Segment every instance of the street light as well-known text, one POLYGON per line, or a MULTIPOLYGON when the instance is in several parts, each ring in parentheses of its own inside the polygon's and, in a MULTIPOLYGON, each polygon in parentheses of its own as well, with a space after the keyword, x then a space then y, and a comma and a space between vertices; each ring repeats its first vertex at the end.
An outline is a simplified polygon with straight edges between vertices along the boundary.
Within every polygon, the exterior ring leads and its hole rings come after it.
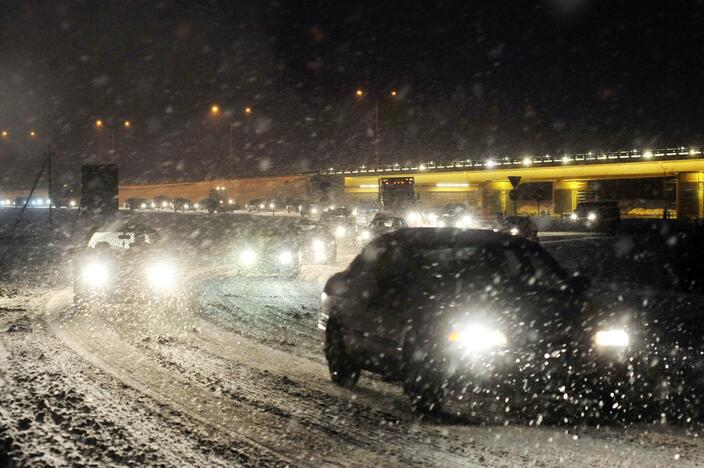
POLYGON ((220 113, 220 108, 217 104, 213 104, 210 109, 210 113, 215 116, 219 115, 220 113))
MULTIPOLYGON (((375 164, 378 168, 379 164, 379 156, 378 147, 380 131, 379 118, 379 100, 378 93, 373 93, 374 101, 374 156, 375 164)), ((364 99, 366 92, 361 88, 357 88, 355 92, 355 96, 360 100, 364 99)), ((389 97, 395 98, 398 94, 396 90, 392 89, 389 93, 389 97)))
POLYGON ((125 120, 123 124, 124 127, 126 128, 130 128, 131 126, 131 122, 129 120, 125 120))
POLYGON ((253 111, 251 107, 248 106, 244 108, 244 113, 247 114, 251 114, 253 111))
POLYGON ((6 139, 7 137, 8 139, 9 134, 10 133, 6 130, 4 130, 1 132, 2 138, 6 139))
POLYGON ((102 128, 104 125, 103 121, 99 119, 95 121, 95 124, 96 128, 102 128))
POLYGON ((29 133, 29 136, 32 137, 36 137, 37 135, 37 133, 33 130, 32 129, 29 133))

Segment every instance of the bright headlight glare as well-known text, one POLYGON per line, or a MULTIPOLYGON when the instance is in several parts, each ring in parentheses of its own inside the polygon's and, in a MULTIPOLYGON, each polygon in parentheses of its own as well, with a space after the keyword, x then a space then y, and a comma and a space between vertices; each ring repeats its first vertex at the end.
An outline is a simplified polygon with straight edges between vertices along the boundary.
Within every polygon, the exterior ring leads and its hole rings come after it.
POLYGON ((519 230, 518 228, 514 227, 513 226, 510 230, 510 234, 514 236, 518 235, 520 231, 519 230))
POLYGON ((505 347, 507 343, 506 337, 501 331, 484 326, 480 324, 472 324, 457 330, 453 330, 448 336, 449 341, 457 344, 465 351, 471 353, 488 351, 495 348, 505 347))
POLYGON ((253 249, 246 249, 240 253, 240 261, 243 265, 247 266, 251 266, 252 265, 256 262, 257 258, 257 256, 253 249))
POLYGON ((578 215, 576 213, 572 213, 571 215, 570 213, 570 220, 575 221, 579 220, 578 219, 578 215))
POLYGON ((322 261, 326 260, 327 254, 326 256, 326 251, 325 244, 322 240, 318 239, 314 239, 312 243, 312 249, 314 257, 316 261, 322 261))
POLYGON ((287 250, 283 250, 285 251, 280 252, 278 258, 279 262, 283 265, 289 265, 294 262, 293 261, 293 254, 289 251, 287 250))
POLYGON ((81 276, 84 282, 91 286, 98 287, 105 285, 109 279, 109 275, 108 268, 103 264, 95 262, 96 263, 91 263, 85 266, 82 272, 81 276))
POLYGON ((369 240, 371 236, 371 233, 367 230, 363 230, 360 235, 361 239, 364 240, 369 240))
POLYGON ((170 263, 164 262, 158 262, 149 267, 146 272, 149 285, 153 288, 159 290, 167 289, 173 287, 176 279, 176 270, 170 263))
POLYGON ((589 212, 587 216, 587 218, 589 221, 593 221, 597 219, 597 214, 593 212, 589 212))
POLYGON ((597 332, 594 337, 594 341, 597 347, 604 348, 626 348, 630 343, 630 336, 624 329, 610 329, 597 332))
POLYGON ((335 230, 335 235, 338 237, 344 237, 346 234, 346 228, 343 226, 337 226, 335 230))

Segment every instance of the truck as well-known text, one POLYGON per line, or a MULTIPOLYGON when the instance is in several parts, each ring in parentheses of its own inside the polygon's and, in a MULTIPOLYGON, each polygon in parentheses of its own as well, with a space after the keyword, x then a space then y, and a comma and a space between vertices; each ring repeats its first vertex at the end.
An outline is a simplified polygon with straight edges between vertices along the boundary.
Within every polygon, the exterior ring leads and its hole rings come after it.
POLYGON ((98 165, 83 165, 81 173, 81 194, 80 209, 83 214, 98 214, 108 216, 117 214, 119 206, 119 176, 117 164, 100 164, 98 165))
POLYGON ((382 177, 379 181, 379 201, 384 213, 403 215, 415 207, 417 197, 414 177, 382 177))

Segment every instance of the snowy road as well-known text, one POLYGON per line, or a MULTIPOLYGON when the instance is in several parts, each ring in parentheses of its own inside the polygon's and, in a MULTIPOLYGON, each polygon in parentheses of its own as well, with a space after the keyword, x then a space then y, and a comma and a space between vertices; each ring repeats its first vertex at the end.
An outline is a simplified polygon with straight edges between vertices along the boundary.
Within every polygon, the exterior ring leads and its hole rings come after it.
POLYGON ((6 390, 0 397, 0 448, 22 463, 70 463, 203 465, 270 465, 523 466, 531 464, 553 466, 703 466, 704 446, 697 432, 678 426, 576 427, 544 424, 538 427, 528 421, 505 418, 501 408, 492 413, 470 416, 451 414, 420 420, 411 414, 409 404, 398 386, 365 375, 354 390, 339 389, 329 381, 316 325, 321 282, 353 257, 347 252, 335 266, 305 267, 300 279, 260 281, 200 271, 192 283, 198 294, 195 303, 171 313, 137 305, 125 305, 79 313, 72 308, 71 289, 1 285, 0 294, 0 377, 6 390))

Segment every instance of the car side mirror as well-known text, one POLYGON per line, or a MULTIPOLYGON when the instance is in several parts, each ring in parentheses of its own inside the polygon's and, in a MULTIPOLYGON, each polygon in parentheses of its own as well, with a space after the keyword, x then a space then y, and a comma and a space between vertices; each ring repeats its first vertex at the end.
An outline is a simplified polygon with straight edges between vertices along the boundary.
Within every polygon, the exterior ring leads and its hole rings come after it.
POLYGON ((571 278, 569 282, 571 287, 575 292, 580 293, 584 293, 590 288, 591 284, 591 279, 586 276, 578 275, 571 278))

